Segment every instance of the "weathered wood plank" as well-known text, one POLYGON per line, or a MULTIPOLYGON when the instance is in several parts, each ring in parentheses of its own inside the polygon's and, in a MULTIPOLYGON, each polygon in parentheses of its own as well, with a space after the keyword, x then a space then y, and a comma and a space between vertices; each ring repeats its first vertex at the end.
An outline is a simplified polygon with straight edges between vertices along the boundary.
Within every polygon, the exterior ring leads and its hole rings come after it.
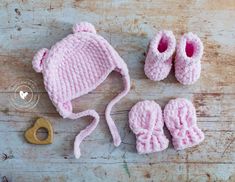
MULTIPOLYGON (((187 98, 194 103, 199 121, 234 121, 235 113, 234 102, 235 94, 228 94, 210 93, 196 94, 174 93, 174 91, 162 94, 151 92, 147 95, 140 92, 135 92, 131 91, 126 98, 121 101, 114 108, 112 114, 117 115, 124 113, 123 116, 127 116, 127 113, 134 104, 138 101, 146 99, 151 100, 155 100, 161 105, 163 110, 169 100, 178 97, 182 97, 187 98)), ((47 115, 54 115, 59 116, 59 115, 49 99, 47 93, 40 93, 40 99, 36 107, 31 110, 27 111, 21 112, 13 107, 9 101, 10 96, 14 93, 0 93, 2 98, 1 102, 0 109, 3 115, 8 115, 10 116, 15 114, 22 115, 33 116, 46 114, 47 115)), ((72 102, 76 112, 80 110, 84 110, 89 108, 93 108, 102 115, 104 115, 104 110, 106 106, 110 101, 119 91, 112 93, 112 90, 108 93, 104 93, 97 91, 81 97, 76 99, 72 102), (91 98, 94 102, 88 102, 91 98)), ((127 117, 121 119, 127 120, 127 117)), ((125 123, 125 121, 122 122, 125 123)))
POLYGON ((121 163, 111 164, 85 164, 71 164, 69 168, 62 165, 52 164, 47 164, 39 163, 37 167, 33 165, 29 162, 26 162, 31 170, 24 171, 21 167, 22 163, 16 162, 15 168, 11 172, 7 171, 7 174, 12 181, 19 179, 23 181, 44 181, 42 180, 49 181, 93 181, 95 178, 95 181, 132 181, 145 181, 143 180, 151 181, 151 179, 158 179, 161 181, 186 181, 186 169, 185 164, 139 164, 129 164, 125 162, 121 163), (45 167, 46 169, 50 168, 52 170, 44 171, 45 167), (170 174, 174 173, 177 177, 170 175, 170 174), (112 176, 116 176, 115 180, 112 176))
MULTIPOLYGON (((187 0, 177 1, 171 0, 159 1, 147 0, 143 1, 137 0, 56 0, 52 1, 44 0, 2 0, 0 4, 0 75, 0 178, 6 176, 9 181, 234 181, 235 172, 235 100, 235 44, 234 40, 235 34, 235 0, 187 0), (44 89, 42 75, 34 72, 31 65, 31 61, 34 54, 38 49, 44 47, 48 48, 71 32, 73 23, 86 20, 94 24, 99 34, 105 37, 117 50, 127 63, 132 81, 132 88, 128 96, 116 105, 113 110, 112 115, 116 122, 123 141, 119 148, 114 148, 108 128, 104 118, 104 110, 106 105, 122 88, 120 77, 115 73, 111 74, 105 82, 94 91, 72 102, 76 111, 92 108, 96 109, 101 116, 100 124, 91 136, 89 136, 81 146, 83 156, 78 160, 74 159, 73 152, 73 140, 77 133, 88 124, 90 118, 82 118, 76 121, 61 118, 50 101, 44 89), (137 101, 147 99, 156 100, 163 108, 168 101, 176 97, 185 97, 192 100, 197 110, 198 124, 205 133, 207 139, 199 146, 178 152, 173 149, 171 145, 163 152, 141 156, 136 153, 135 144, 135 136, 129 131, 127 114, 129 110, 137 101), (175 80, 173 71, 164 81, 156 83, 149 81, 144 74, 143 69, 145 56, 148 43, 157 30, 168 29, 173 30, 178 40, 183 33, 190 31, 197 33, 201 38, 205 47, 202 69, 202 75, 199 81, 191 86, 182 86, 175 80), (33 110, 19 111, 10 105, 9 98, 13 94, 9 87, 15 80, 22 77, 31 79, 37 84, 40 97, 39 103, 33 110), (23 132, 33 123, 37 116, 46 117, 52 122, 55 130, 55 139, 53 145, 43 146, 36 146, 26 143, 23 137, 23 132), (3 161, 6 156, 2 153, 6 154, 10 157, 3 161)), ((166 135, 170 138, 169 134, 166 129, 166 135)))
POLYGON ((2 152, 14 156, 13 162, 16 160, 27 160, 31 159, 37 161, 43 162, 43 161, 63 163, 66 164, 71 162, 76 163, 108 163, 123 162, 123 154, 126 158, 125 160, 129 163, 183 163, 187 162, 216 163, 235 163, 235 147, 233 143, 235 138, 234 131, 230 132, 214 132, 205 131, 206 139, 203 144, 184 151, 175 151, 170 145, 167 150, 158 153, 140 156, 136 153, 135 144, 135 138, 129 134, 124 136, 122 145, 118 148, 115 148, 111 142, 111 138, 101 139, 101 137, 93 138, 94 136, 86 139, 81 146, 81 149, 83 156, 80 160, 74 160, 73 151, 73 143, 76 133, 74 132, 66 133, 60 132, 55 134, 55 139, 52 146, 37 146, 26 143, 23 137, 23 132, 1 132, 0 135, 3 141, 7 142, 8 145, 2 145, 1 148, 2 152), (71 160, 64 160, 68 158, 71 160))
POLYGON ((22 163, 17 162, 15 166, 17 166, 11 171, 0 171, 7 176, 9 180, 14 181, 33 181, 37 182, 56 181, 60 182, 69 181, 93 181, 95 178, 95 181, 113 181, 113 176, 118 176, 115 181, 173 181, 190 181, 194 182, 199 181, 234 181, 234 171, 235 169, 233 164, 194 164, 196 163, 188 164, 130 164, 126 163, 114 164, 102 164, 104 165, 96 164, 72 164, 68 167, 64 165, 50 164, 51 165, 39 163, 37 167, 30 162, 25 162, 32 170, 25 170, 21 168, 22 163), (50 168, 50 170, 46 171, 42 170, 50 168), (190 173, 187 176, 187 170, 190 173))

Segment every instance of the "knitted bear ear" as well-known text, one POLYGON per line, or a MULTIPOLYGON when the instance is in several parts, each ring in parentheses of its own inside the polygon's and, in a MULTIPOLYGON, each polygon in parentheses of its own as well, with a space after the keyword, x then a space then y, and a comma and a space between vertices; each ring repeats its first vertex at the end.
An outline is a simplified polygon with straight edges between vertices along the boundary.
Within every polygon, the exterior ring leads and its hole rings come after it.
POLYGON ((43 63, 45 60, 48 54, 49 50, 45 48, 43 48, 39 50, 35 55, 32 62, 33 68, 36 72, 42 72, 43 68, 43 63))
POLYGON ((80 32, 87 32, 96 34, 96 32, 95 27, 90 23, 86 22, 82 22, 78 24, 75 24, 73 27, 73 33, 80 32))

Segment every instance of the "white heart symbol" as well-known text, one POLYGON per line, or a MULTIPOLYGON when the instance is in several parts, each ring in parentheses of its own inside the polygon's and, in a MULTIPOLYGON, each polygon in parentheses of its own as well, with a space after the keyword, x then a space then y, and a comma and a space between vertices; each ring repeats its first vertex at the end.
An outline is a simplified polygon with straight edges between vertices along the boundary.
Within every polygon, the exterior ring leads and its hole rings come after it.
POLYGON ((19 94, 22 100, 23 99, 24 100, 28 94, 28 92, 26 92, 20 91, 19 94))

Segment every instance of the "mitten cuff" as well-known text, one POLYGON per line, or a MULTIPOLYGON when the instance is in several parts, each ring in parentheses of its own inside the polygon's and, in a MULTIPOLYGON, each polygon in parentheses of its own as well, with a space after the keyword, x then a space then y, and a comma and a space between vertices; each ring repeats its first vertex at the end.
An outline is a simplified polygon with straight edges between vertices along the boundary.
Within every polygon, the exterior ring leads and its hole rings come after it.
POLYGON ((204 139, 204 133, 196 126, 193 127, 188 129, 183 129, 175 130, 172 132, 171 133, 173 137, 172 140, 174 147, 177 150, 183 150, 183 149, 197 145, 203 141, 204 139))
POLYGON ((167 148, 168 146, 169 141, 163 133, 159 133, 156 135, 152 135, 149 139, 148 136, 144 135, 137 136, 136 146, 138 154, 145 154, 152 153, 156 152, 161 151, 167 148))

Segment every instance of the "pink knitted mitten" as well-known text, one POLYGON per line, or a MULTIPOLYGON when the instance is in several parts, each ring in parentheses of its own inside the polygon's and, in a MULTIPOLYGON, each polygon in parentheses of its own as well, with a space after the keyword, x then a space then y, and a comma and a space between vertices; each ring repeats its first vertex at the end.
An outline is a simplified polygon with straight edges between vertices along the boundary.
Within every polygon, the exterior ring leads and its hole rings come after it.
POLYGON ((136 143, 136 147, 139 154, 144 154, 151 153, 159 151, 161 151, 167 148, 169 142, 165 135, 164 136, 163 127, 164 123, 163 122, 162 111, 160 107, 156 102, 152 101, 142 101, 134 105, 129 113, 129 124, 131 129, 134 133, 135 134, 137 139, 136 143))
POLYGON ((201 60, 203 53, 203 45, 199 37, 196 35, 192 33, 186 33, 188 34, 184 34, 180 40, 180 41, 177 46, 176 56, 175 65, 175 75, 178 81, 183 84, 185 85, 189 85, 194 83, 199 79, 201 71, 201 60))
POLYGON ((145 62, 144 71, 146 75, 150 80, 157 81, 164 80, 162 79, 166 78, 170 71, 172 66, 172 56, 175 50, 176 45, 176 41, 174 36, 172 32, 170 31, 163 30, 156 34, 156 35, 152 40, 150 44, 149 48, 145 62))
POLYGON ((165 123, 171 134, 174 147, 176 150, 180 150, 197 145, 198 144, 204 140, 204 135, 202 131, 198 128, 196 121, 197 120, 196 116, 196 112, 194 107, 191 102, 185 99, 181 98, 177 98, 177 99, 172 100, 165 106, 164 113, 164 117, 165 123))

